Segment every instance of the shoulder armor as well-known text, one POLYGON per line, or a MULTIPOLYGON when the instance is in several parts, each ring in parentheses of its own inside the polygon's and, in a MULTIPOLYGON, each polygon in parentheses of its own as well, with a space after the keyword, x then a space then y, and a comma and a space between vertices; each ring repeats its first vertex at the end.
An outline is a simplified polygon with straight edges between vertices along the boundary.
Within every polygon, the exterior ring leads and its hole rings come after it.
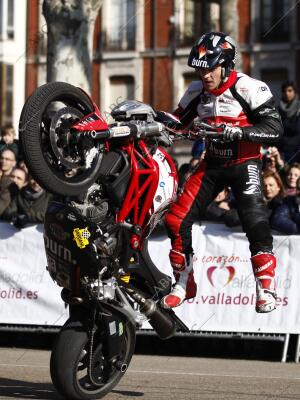
POLYGON ((263 104, 270 100, 273 96, 267 84, 262 81, 252 78, 247 75, 242 73, 238 73, 238 79, 235 86, 238 94, 248 103, 251 110, 255 110, 263 104))

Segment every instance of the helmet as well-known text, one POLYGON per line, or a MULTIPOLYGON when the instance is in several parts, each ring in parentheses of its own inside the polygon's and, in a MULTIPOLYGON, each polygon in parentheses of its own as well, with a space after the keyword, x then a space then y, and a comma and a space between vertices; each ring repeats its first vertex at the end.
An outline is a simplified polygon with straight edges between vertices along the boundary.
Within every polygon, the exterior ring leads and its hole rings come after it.
POLYGON ((224 33, 220 32, 211 32, 203 35, 201 37, 192 48, 188 60, 188 66, 195 68, 213 68, 218 65, 222 65, 225 69, 226 72, 225 75, 229 75, 229 70, 234 68, 236 55, 236 46, 234 40, 229 36, 224 33))

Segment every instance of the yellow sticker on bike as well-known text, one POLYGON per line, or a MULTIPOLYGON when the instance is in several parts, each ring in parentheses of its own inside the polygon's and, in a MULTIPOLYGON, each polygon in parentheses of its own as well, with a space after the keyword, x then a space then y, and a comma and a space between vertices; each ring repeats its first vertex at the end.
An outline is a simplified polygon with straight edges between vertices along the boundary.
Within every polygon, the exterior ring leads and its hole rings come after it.
POLYGON ((73 235, 74 239, 76 242, 77 246, 81 249, 85 248, 89 243, 89 239, 91 235, 87 227, 82 229, 76 228, 73 231, 73 235))

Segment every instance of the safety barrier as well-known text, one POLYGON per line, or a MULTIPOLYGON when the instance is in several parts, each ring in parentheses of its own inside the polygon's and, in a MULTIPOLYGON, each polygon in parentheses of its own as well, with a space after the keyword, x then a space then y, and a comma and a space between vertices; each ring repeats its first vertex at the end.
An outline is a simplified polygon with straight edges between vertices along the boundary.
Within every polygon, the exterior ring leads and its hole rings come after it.
MULTIPOLYGON (((300 236, 290 236, 274 235, 274 247, 278 262, 277 274, 278 300, 277 308, 273 313, 260 315, 254 311, 255 295, 255 284, 249 260, 248 243, 243 233, 236 229, 228 228, 220 224, 208 223, 204 225, 193 225, 193 236, 195 275, 198 286, 197 298, 186 302, 175 311, 188 326, 193 334, 210 335, 214 337, 228 335, 245 337, 245 335, 272 340, 284 341, 282 360, 285 361, 290 334, 300 334, 300 293, 299 289, 300 273, 298 262, 300 255, 300 236)), ((60 298, 60 288, 54 284, 45 268, 46 262, 43 246, 42 226, 38 225, 26 227, 21 231, 6 223, 0 223, 0 313, 2 326, 29 326, 50 327, 61 326, 69 314, 60 298)), ((152 236, 149 245, 149 251, 153 260, 159 268, 168 274, 172 273, 168 258, 170 243, 165 233, 152 236)), ((299 338, 295 360, 299 360, 300 344, 299 338)), ((150 327, 146 322, 143 327, 145 333, 150 327)))

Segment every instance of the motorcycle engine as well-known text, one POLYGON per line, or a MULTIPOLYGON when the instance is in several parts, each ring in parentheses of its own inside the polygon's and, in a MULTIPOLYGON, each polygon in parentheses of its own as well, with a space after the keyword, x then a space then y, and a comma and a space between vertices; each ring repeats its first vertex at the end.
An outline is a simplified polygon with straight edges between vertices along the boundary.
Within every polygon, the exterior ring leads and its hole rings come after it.
POLYGON ((71 201, 70 205, 74 207, 86 218, 91 222, 96 224, 100 223, 104 220, 108 213, 108 200, 103 198, 102 193, 101 186, 95 183, 88 189, 88 191, 84 193, 75 201, 71 201))

